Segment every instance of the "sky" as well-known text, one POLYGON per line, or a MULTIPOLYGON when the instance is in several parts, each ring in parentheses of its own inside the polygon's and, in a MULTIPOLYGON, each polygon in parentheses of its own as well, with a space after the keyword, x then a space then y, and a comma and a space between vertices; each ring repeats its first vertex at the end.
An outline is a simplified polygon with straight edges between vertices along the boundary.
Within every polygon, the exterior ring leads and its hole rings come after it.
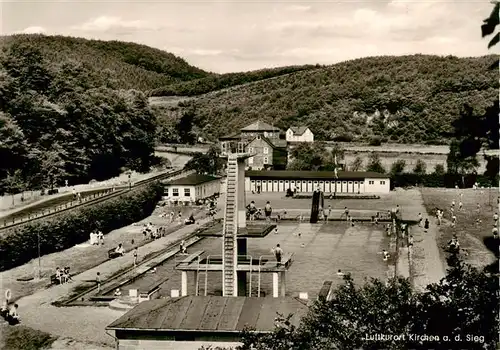
POLYGON ((452 55, 469 57, 488 54, 486 39, 482 39, 480 29, 483 19, 488 17, 493 7, 488 1, 467 0, 439 1, 432 0, 406 1, 402 0, 386 1, 377 0, 311 1, 307 2, 240 0, 212 1, 207 0, 191 1, 155 1, 137 0, 133 1, 47 0, 28 1, 20 0, 0 0, 0 34, 35 33, 67 35, 95 39, 136 42, 174 53, 193 65, 217 73, 235 72, 290 65, 311 64, 330 64, 361 57, 386 55, 423 54, 452 55))

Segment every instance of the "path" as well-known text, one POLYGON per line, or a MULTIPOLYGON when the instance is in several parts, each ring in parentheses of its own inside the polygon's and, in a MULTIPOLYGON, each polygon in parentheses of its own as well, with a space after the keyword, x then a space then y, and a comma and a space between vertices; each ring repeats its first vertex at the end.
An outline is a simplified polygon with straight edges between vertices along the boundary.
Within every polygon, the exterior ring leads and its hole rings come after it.
MULTIPOLYGON (((127 252, 125 256, 108 261, 96 267, 74 276, 74 282, 56 286, 40 291, 18 300, 22 322, 26 326, 53 334, 60 337, 67 337, 81 341, 99 344, 114 345, 114 339, 105 333, 105 327, 121 316, 124 312, 112 310, 106 307, 56 307, 51 305, 52 302, 65 297, 78 286, 89 285, 88 281, 94 280, 97 272, 100 272, 103 282, 108 279, 119 271, 133 265, 133 252, 127 252)), ((140 248, 141 255, 153 254, 196 230, 196 225, 184 227, 166 237, 156 240, 140 248)), ((209 218, 198 221, 202 224, 207 223, 209 218)))
MULTIPOLYGON (((14 195, 14 205, 12 205, 12 195, 8 195, 0 196, 0 217, 2 217, 14 213, 23 209, 43 202, 48 200, 66 195, 74 188, 79 192, 108 187, 126 184, 128 183, 128 175, 122 173, 120 176, 104 181, 92 183, 93 184, 81 184, 73 186, 63 187, 59 187, 59 193, 54 195, 47 195, 41 196, 40 191, 25 191, 25 200, 21 201, 22 194, 18 194, 14 195)), ((153 171, 153 172, 142 174, 134 172, 131 175, 131 181, 134 182, 138 181, 157 175, 158 171, 153 171)))
MULTIPOLYGON (((414 238, 414 243, 411 254, 413 259, 410 262, 412 269, 413 281, 415 289, 419 291, 425 290, 426 286, 431 283, 437 283, 445 276, 446 268, 441 259, 437 239, 439 229, 432 219, 433 218, 429 216, 430 226, 426 233, 423 228, 416 225, 411 227, 411 234, 414 238)), ((415 221, 417 218, 418 212, 423 213, 424 221, 427 216, 426 210, 423 204, 423 199, 421 193, 417 190, 407 190, 407 195, 413 197, 414 205, 414 209, 418 209, 418 211, 412 210, 415 214, 415 221)))

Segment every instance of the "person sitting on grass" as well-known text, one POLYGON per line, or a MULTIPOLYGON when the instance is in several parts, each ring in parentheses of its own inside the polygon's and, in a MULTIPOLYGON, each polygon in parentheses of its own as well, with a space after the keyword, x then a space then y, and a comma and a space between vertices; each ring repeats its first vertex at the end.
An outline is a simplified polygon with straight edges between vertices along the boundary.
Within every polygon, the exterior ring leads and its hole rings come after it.
POLYGON ((63 277, 65 282, 69 282, 73 281, 71 277, 70 271, 70 267, 65 267, 63 271, 63 277))
POLYGON ((338 269, 337 274, 338 277, 343 277, 345 274, 340 270, 342 269, 338 269))
POLYGON ((63 276, 61 269, 58 267, 56 267, 56 273, 55 271, 56 278, 60 285, 61 284, 63 283, 63 278, 62 274, 63 276))
POLYGON ((185 219, 184 223, 187 225, 190 225, 195 223, 195 219, 193 215, 194 214, 190 214, 189 218, 185 219))
POLYGON ((6 300, 4 300, 2 306, 0 310, 0 314, 4 320, 8 320, 7 319, 9 312, 9 308, 8 301, 6 300))
POLYGON ((20 320, 20 318, 18 312, 18 304, 12 304, 10 308, 7 320, 9 323, 9 325, 14 325, 19 324, 20 320))
POLYGON ((390 256, 390 255, 388 251, 384 249, 381 253, 378 254, 382 254, 383 258, 383 261, 387 261, 390 256))
POLYGON ((114 293, 115 294, 113 295, 118 297, 122 295, 120 288, 117 288, 114 293))
POLYGON ((180 244, 180 253, 183 254, 187 254, 187 250, 186 245, 184 240, 182 240, 180 244))
POLYGON ((448 243, 448 247, 452 250, 458 250, 460 249, 460 245, 458 239, 456 235, 453 235, 453 237, 448 243))
POLYGON ((122 243, 119 243, 118 247, 115 249, 115 253, 120 254, 122 256, 124 256, 125 252, 124 247, 123 249, 122 243))

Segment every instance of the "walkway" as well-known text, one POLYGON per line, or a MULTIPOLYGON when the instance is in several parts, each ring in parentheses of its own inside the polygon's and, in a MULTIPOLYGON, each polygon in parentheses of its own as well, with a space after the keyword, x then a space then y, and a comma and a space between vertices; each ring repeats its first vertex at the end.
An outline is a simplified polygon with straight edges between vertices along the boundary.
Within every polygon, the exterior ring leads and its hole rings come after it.
MULTIPOLYGON (((417 291, 423 291, 429 283, 438 283, 446 275, 446 268, 440 256, 440 252, 437 241, 439 229, 432 217, 429 216, 430 226, 426 233, 423 228, 416 225, 411 227, 411 234, 414 238, 414 243, 412 253, 412 261, 410 262, 413 274, 413 280, 414 286, 417 291)), ((415 214, 415 221, 419 212, 423 214, 424 222, 427 215, 421 194, 418 190, 408 190, 407 193, 413 196, 415 209, 422 207, 415 214)))
MULTIPOLYGON (((51 305, 52 302, 63 298, 70 294, 72 290, 82 286, 90 286, 89 281, 95 280, 96 275, 99 271, 104 282, 119 271, 132 266, 133 262, 133 252, 127 252, 125 256, 108 261, 96 267, 74 276, 74 282, 45 289, 16 301, 19 305, 23 324, 29 327, 43 331, 62 337, 67 337, 91 343, 110 345, 114 345, 114 339, 105 333, 105 327, 125 313, 124 312, 112 310, 106 307, 56 307, 51 305)), ((157 252, 185 236, 189 235, 196 229, 196 225, 184 227, 166 237, 156 240, 140 248, 140 254, 144 256, 157 252)), ((209 221, 209 219, 204 219, 199 221, 201 225, 209 221)))
MULTIPOLYGON (((18 194, 14 195, 14 205, 12 205, 12 195, 8 195, 0 196, 0 217, 6 216, 11 214, 55 198, 56 198, 66 195, 71 192, 74 187, 79 192, 83 192, 102 188, 103 189, 114 186, 123 185, 128 183, 128 175, 123 174, 118 177, 104 181, 91 184, 82 184, 74 186, 63 187, 59 187, 59 194, 41 196, 40 191, 27 191, 24 193, 25 199, 22 203, 21 198, 22 194, 18 194)), ((131 176, 131 181, 134 182, 138 181, 157 175, 157 171, 144 174, 133 172, 131 176)))

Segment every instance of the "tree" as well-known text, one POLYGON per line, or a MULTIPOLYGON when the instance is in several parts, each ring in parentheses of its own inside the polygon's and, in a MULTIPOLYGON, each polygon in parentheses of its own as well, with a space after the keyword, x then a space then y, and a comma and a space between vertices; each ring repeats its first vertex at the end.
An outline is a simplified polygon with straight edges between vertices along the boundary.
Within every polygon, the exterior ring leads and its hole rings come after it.
POLYGON ((242 333, 243 350, 257 349, 276 350, 293 350, 382 349, 438 349, 461 348, 474 349, 495 348, 498 336, 500 299, 496 277, 462 263, 456 251, 447 258, 449 266, 446 276, 440 282, 428 285, 422 293, 414 291, 409 281, 403 278, 394 278, 386 283, 376 279, 372 279, 357 287, 349 275, 345 276, 343 284, 334 289, 332 301, 315 301, 297 328, 286 322, 289 318, 278 315, 276 320, 277 326, 273 333, 259 335, 248 330, 242 333), (406 336, 380 340, 372 338, 375 334, 400 335, 406 336), (422 341, 418 336, 439 336, 432 341, 422 341), (467 340, 473 334, 484 338, 467 340))
POLYGON ((366 168, 366 171, 382 173, 382 174, 386 172, 381 162, 380 156, 376 153, 372 152, 369 159, 368 164, 366 168))
POLYGON ((391 165, 391 175, 395 175, 403 173, 406 165, 406 161, 404 159, 400 159, 396 161, 391 165))
POLYGON ((190 160, 185 164, 185 169, 190 170, 194 170, 198 173, 201 174, 218 175, 224 167, 224 163, 223 159, 219 156, 220 152, 215 146, 211 146, 207 153, 196 152, 190 160))
POLYGON ((325 163, 325 154, 327 153, 326 148, 324 144, 319 142, 312 143, 301 143, 296 147, 291 150, 291 155, 293 160, 288 164, 287 168, 291 170, 320 170, 324 167, 325 163))
POLYGON ((195 140, 196 140, 195 136, 193 132, 193 124, 195 116, 195 110, 192 108, 184 112, 176 127, 179 138, 181 143, 190 144, 194 144, 195 140))
POLYGON ((360 171, 363 167, 363 161, 361 157, 357 156, 351 163, 350 168, 351 171, 356 171, 354 172, 360 171))
POLYGON ((418 159, 413 170, 413 173, 421 175, 425 175, 426 173, 427 168, 427 164, 423 161, 420 159, 418 159))
POLYGON ((445 170, 443 164, 436 164, 434 168, 434 174, 439 175, 443 175, 445 174, 445 170))
POLYGON ((322 165, 321 170, 325 170, 332 171, 336 168, 340 169, 343 162, 345 158, 345 150, 337 143, 335 143, 330 151, 331 152, 326 152, 324 158, 323 163, 323 167, 322 165))

